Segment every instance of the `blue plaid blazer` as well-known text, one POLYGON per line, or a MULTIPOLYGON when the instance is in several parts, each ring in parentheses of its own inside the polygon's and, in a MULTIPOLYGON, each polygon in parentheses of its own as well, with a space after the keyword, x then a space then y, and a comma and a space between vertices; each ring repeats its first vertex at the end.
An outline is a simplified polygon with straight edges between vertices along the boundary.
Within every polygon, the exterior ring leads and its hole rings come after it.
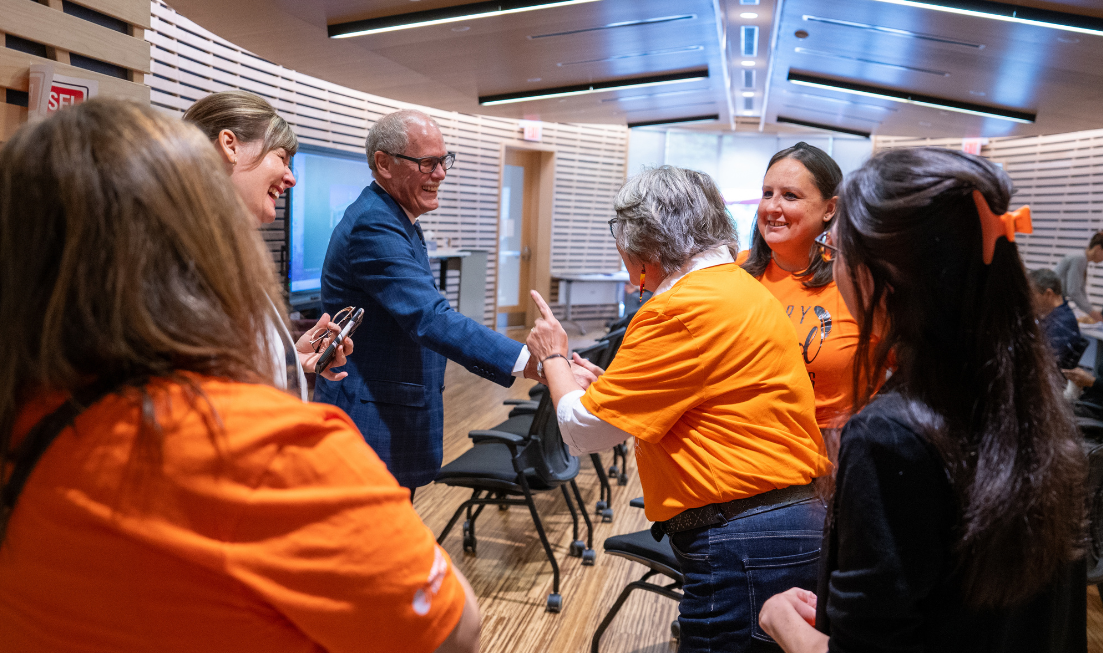
POLYGON ((348 305, 365 308, 364 320, 354 336, 354 352, 345 368, 349 376, 336 383, 317 377, 314 400, 339 406, 351 416, 367 441, 404 487, 417 487, 432 482, 442 463, 444 370, 449 358, 476 374, 507 387, 513 383, 512 369, 523 346, 455 311, 437 289, 420 229, 412 224, 398 204, 374 181, 347 209, 332 235, 321 273, 321 298, 324 309, 332 315, 348 305))

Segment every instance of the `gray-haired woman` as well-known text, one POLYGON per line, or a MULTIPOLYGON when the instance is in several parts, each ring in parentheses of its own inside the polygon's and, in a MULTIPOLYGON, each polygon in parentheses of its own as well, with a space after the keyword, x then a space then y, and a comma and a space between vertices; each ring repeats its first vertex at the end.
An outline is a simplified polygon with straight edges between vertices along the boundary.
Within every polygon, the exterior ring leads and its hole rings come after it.
POLYGON ((656 535, 668 534, 686 577, 680 611, 681 651, 746 651, 753 639, 770 641, 755 619, 763 600, 793 584, 811 589, 814 584, 824 516, 823 506, 812 496, 811 481, 830 470, 816 421, 813 390, 794 338, 793 328, 779 303, 765 288, 734 263, 735 232, 715 183, 705 174, 664 165, 629 180, 617 195, 611 229, 630 275, 655 294, 633 318, 614 362, 607 371, 589 366, 596 379, 583 389, 568 365, 567 336, 538 292, 532 294, 542 313, 527 341, 530 353, 542 363, 565 440, 574 453, 597 451, 634 436, 647 513, 656 535))

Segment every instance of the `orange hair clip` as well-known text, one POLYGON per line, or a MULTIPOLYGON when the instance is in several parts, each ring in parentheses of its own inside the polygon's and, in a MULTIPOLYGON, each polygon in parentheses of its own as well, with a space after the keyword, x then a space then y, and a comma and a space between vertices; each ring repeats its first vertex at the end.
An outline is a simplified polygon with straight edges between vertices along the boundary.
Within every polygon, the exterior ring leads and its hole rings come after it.
POLYGON ((1005 237, 1009 242, 1015 242, 1015 233, 1032 234, 1033 232, 1030 206, 1024 206, 1014 211, 998 216, 993 213, 982 193, 974 188, 972 194, 980 219, 982 230, 983 258, 985 265, 990 265, 993 259, 996 240, 1001 237, 1005 237))

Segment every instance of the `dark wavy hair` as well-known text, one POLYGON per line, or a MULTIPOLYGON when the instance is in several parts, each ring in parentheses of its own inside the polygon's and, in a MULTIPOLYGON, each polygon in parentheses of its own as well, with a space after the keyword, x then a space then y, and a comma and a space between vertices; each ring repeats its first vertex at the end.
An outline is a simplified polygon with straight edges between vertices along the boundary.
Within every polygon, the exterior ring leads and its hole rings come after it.
MULTIPOLYGON (((843 179, 843 175, 839 166, 827 153, 818 148, 801 141, 791 147, 779 151, 771 159, 767 167, 767 172, 778 162, 785 159, 793 159, 801 163, 811 174, 817 188, 825 200, 834 197, 843 179)), ((772 258, 772 250, 758 231, 757 220, 751 236, 750 254, 742 266, 750 275, 757 278, 761 277, 772 258)), ((832 265, 822 260, 820 256, 812 255, 816 249, 814 245, 810 250, 809 267, 795 275, 807 289, 826 286, 833 281, 832 265)), ((830 229, 835 217, 824 223, 824 230, 830 229)))
POLYGON ((894 149, 877 155, 848 177, 841 190, 835 233, 845 267, 836 271, 871 293, 855 307, 860 330, 854 370, 856 411, 868 402, 886 371, 891 351, 897 365, 883 391, 896 391, 909 403, 909 416, 941 456, 961 510, 954 549, 966 604, 978 608, 1012 605, 1027 599, 1050 581, 1059 567, 1078 556, 1083 534, 1085 464, 1071 410, 1060 393, 1063 386, 1032 313, 1031 286, 1015 245, 999 238, 990 266, 983 263, 981 226, 971 192, 977 188, 997 215, 1007 210, 1013 186, 1005 173, 986 159, 945 148, 894 149), (879 342, 871 348, 875 319, 873 307, 883 307, 879 342))

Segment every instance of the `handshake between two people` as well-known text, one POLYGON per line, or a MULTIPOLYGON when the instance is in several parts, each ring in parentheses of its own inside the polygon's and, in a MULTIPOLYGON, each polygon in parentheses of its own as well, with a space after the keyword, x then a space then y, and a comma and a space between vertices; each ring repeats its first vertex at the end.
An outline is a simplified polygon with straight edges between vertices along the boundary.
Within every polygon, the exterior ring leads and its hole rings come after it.
POLYGON ((526 341, 530 356, 524 372, 526 378, 536 380, 553 388, 553 398, 557 404, 560 395, 575 389, 585 390, 594 381, 604 373, 603 369, 569 351, 567 334, 541 295, 533 289, 531 295, 541 314, 530 331, 526 341), (561 357, 568 365, 576 388, 565 388, 565 392, 554 392, 560 389, 549 382, 547 367, 543 364, 561 357))

